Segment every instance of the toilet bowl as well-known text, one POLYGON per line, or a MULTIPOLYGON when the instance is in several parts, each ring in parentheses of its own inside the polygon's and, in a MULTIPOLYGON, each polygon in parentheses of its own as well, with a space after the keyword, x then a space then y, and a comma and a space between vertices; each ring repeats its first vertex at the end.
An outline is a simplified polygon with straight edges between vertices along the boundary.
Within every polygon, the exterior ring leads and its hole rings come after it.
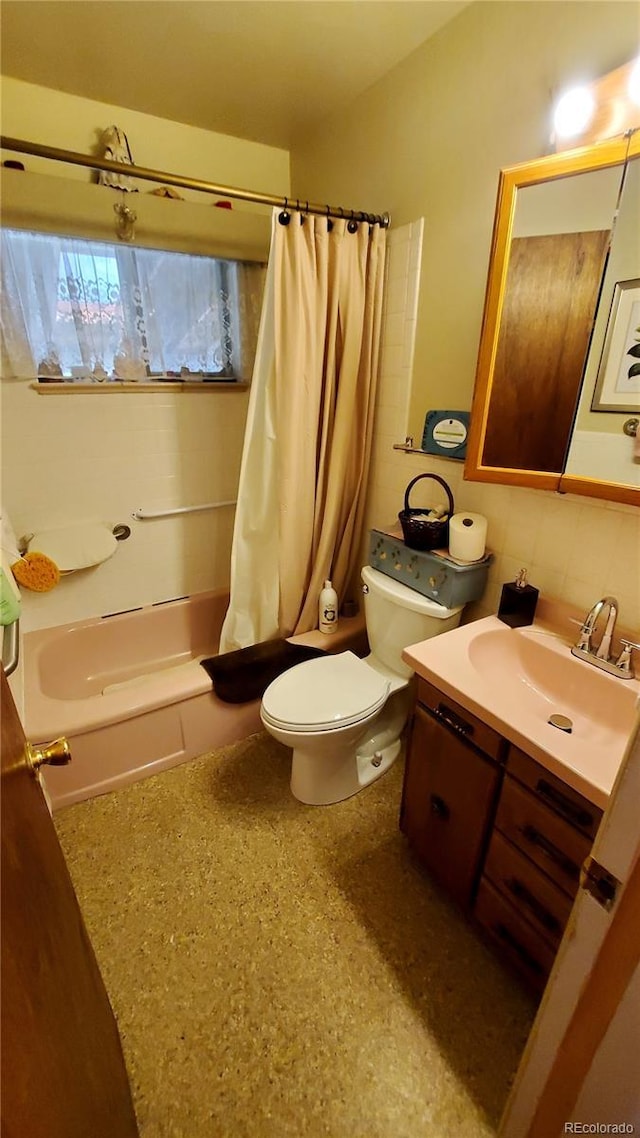
POLYGON ((262 698, 261 721, 268 732, 293 750, 291 789, 297 799, 311 805, 329 805, 352 796, 386 772, 400 753, 402 732, 411 704, 411 669, 402 661, 402 648, 458 626, 463 606, 449 609, 406 587, 367 565, 362 571, 366 623, 371 652, 364 660, 349 651, 304 662, 283 673, 268 686, 262 698))

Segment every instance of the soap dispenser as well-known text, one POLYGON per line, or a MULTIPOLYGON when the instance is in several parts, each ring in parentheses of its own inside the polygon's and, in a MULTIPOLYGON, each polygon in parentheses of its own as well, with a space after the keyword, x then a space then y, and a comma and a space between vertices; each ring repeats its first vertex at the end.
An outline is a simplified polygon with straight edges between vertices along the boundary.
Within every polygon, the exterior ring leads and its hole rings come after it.
POLYGON ((527 583, 526 578, 526 569, 522 568, 518 573, 514 582, 505 583, 503 587, 497 617, 506 624, 513 628, 528 626, 533 623, 539 593, 538 589, 527 583))

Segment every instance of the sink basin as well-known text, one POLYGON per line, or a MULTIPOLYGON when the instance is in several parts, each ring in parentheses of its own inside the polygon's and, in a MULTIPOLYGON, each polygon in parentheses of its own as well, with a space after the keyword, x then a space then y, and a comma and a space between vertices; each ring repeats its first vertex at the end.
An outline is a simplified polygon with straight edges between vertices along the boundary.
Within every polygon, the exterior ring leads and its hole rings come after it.
POLYGON ((403 659, 423 677, 492 727, 597 805, 605 808, 640 707, 640 681, 612 676, 571 655, 571 639, 562 631, 554 631, 558 623, 543 622, 521 629, 511 629, 492 615, 404 649, 403 659), (565 716, 571 720, 571 733, 549 723, 550 716, 565 716))
POLYGON ((468 658, 483 684, 499 685, 503 698, 513 699, 524 710, 547 721, 553 713, 568 716, 573 722, 573 733, 595 739, 604 745, 630 733, 633 724, 636 697, 635 684, 609 675, 571 655, 569 646, 553 634, 541 629, 514 629, 505 627, 486 630, 472 639, 468 646, 468 658))

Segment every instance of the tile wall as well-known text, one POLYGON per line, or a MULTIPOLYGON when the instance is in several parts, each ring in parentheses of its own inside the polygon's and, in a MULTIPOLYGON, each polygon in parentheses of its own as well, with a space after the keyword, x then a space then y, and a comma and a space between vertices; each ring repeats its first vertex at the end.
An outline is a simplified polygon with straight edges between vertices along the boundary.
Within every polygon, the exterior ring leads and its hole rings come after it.
POLYGON ((69 575, 51 592, 42 594, 23 592, 23 630, 57 625, 228 585, 234 509, 229 507, 166 519, 135 521, 132 512, 229 500, 236 497, 248 394, 244 392, 182 392, 40 395, 24 381, 2 381, 2 501, 18 536, 83 521, 130 525, 131 537, 118 545, 114 556, 100 566, 69 575))
MULTIPOLYGON (((130 524, 133 534, 104 565, 65 578, 51 594, 22 594, 24 631, 131 608, 228 584, 233 508, 203 512, 171 519, 135 521, 132 511, 232 499, 236 495, 248 396, 244 393, 178 392, 135 394, 41 396, 22 381, 2 382, 2 500, 18 535, 80 521, 130 524)), ((611 592, 619 598, 622 622, 628 627, 640 629, 640 520, 637 509, 573 496, 463 481, 462 463, 395 451, 392 444, 404 441, 411 381, 423 227, 420 220, 390 232, 384 332, 366 528, 392 524, 403 505, 405 487, 415 475, 431 469, 450 484, 458 510, 474 510, 488 517, 488 546, 495 554, 485 597, 466 615, 479 616, 496 610, 501 586, 526 564, 531 581, 546 595, 573 602, 586 611, 597 598, 611 592)))
MULTIPOLYGON (((415 475, 428 471, 441 475, 452 489, 457 510, 477 511, 488 518, 487 546, 495 555, 485 596, 464 615, 473 618, 497 611, 502 582, 513 580, 518 569, 526 565, 530 581, 545 595, 572 603, 587 611, 598 598, 610 593, 620 600, 620 619, 627 628, 640 630, 640 515, 634 507, 551 492, 464 481, 461 462, 395 451, 392 444, 404 442, 412 371, 423 228, 421 220, 389 232, 386 303, 376 421, 367 513, 367 528, 392 525, 403 506, 405 488, 415 475)), ((363 562, 368 558, 363 545, 363 562)))

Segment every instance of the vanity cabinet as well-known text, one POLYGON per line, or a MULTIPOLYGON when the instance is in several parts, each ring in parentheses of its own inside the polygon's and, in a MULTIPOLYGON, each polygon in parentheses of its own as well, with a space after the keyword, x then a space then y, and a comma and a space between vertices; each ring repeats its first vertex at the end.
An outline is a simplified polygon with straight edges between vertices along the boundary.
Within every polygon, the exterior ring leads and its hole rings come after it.
POLYGON ((492 833, 475 904, 474 915, 501 951, 536 990, 544 987, 579 886, 581 866, 588 855, 603 812, 516 747, 510 745, 492 833))
POLYGON ((500 952, 537 992, 544 988, 578 888, 581 866, 588 854, 603 812, 478 718, 420 678, 405 771, 400 825, 413 851, 435 881, 472 917, 500 952))
POLYGON ((488 833, 494 815, 506 745, 499 734, 423 680, 418 680, 418 694, 406 764, 400 825, 412 849, 433 878, 464 908, 470 907, 481 864, 488 833))

